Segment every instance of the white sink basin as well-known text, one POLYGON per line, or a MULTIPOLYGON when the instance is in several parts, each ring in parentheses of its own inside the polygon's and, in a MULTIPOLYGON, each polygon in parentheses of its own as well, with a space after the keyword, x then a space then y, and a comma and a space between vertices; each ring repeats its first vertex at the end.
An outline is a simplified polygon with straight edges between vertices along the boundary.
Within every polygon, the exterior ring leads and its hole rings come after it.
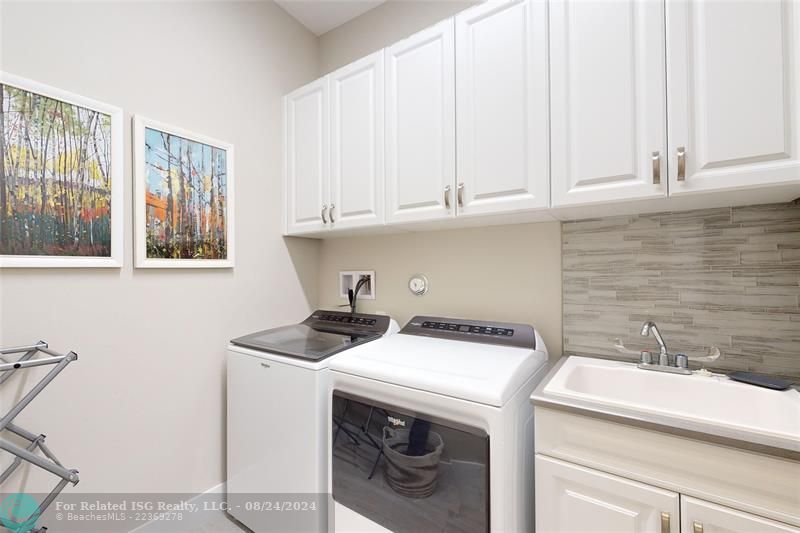
POLYGON ((800 441, 800 394, 797 390, 775 391, 733 381, 722 375, 678 375, 639 369, 635 364, 574 356, 568 358, 543 389, 543 394, 574 399, 606 407, 665 416, 771 437, 800 441))

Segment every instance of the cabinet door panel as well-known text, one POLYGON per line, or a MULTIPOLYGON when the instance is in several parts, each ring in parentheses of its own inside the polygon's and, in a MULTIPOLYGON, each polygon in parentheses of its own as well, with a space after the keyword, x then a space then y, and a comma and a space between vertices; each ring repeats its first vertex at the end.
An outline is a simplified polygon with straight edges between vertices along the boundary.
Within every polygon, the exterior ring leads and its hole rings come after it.
POLYGON ((574 533, 593 532, 638 533, 679 533, 679 495, 675 493, 543 456, 537 455, 535 461, 536 533, 574 533))
POLYGON ((378 225, 383 223, 384 190, 384 80, 382 52, 377 52, 342 68, 330 75, 331 95, 331 177, 332 228, 338 229, 378 225))
POLYGON ((554 207, 633 199, 662 197, 666 195, 666 115, 664 49, 664 4, 660 1, 620 0, 551 0, 550 5, 551 96, 552 146, 552 186, 554 207), (653 164, 654 151, 664 178, 655 180, 653 164))
POLYGON ((386 49, 386 106, 387 222, 403 222, 442 219, 454 216, 455 159, 454 31, 452 18, 412 36, 386 49), (450 186, 451 208, 446 207, 445 189, 450 186))
POLYGON ((544 208, 549 206, 549 148, 547 74, 547 10, 544 0, 519 0, 505 3, 489 2, 467 10, 456 17, 457 182, 463 186, 458 214, 467 215, 544 208))
POLYGON ((686 496, 681 496, 681 531, 691 533, 800 533, 800 529, 750 514, 686 496))
POLYGON ((326 230, 322 217, 323 204, 327 204, 329 171, 328 87, 327 78, 321 78, 287 95, 284 99, 285 156, 284 167, 284 178, 286 229, 287 235, 326 230))
POLYGON ((667 2, 667 53, 669 110, 670 194, 677 195, 709 190, 738 189, 797 181, 800 185, 800 142, 798 128, 800 120, 800 9, 796 2, 777 0, 744 0, 740 1, 667 2), (682 147, 685 151, 685 179, 678 180, 677 150, 682 147))

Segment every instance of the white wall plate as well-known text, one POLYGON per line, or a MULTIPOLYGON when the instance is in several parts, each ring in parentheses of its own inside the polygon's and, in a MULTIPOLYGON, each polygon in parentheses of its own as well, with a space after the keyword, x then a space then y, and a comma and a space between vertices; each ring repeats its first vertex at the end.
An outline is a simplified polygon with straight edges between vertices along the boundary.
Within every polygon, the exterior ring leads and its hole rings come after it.
POLYGON ((357 297, 360 300, 372 300, 376 299, 376 282, 375 271, 339 271, 339 297, 348 300, 348 289, 354 288, 356 284, 363 276, 370 276, 370 282, 362 286, 357 297))

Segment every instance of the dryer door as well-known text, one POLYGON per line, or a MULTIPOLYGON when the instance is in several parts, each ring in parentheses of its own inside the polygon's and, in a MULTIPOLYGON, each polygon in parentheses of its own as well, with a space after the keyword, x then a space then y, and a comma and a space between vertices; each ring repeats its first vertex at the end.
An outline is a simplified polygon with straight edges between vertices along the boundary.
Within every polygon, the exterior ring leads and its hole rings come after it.
MULTIPOLYGON (((349 517, 354 513, 390 531, 448 531, 484 533, 489 531, 489 436, 482 430, 334 390, 332 416, 333 439, 332 452, 332 475, 333 497, 337 505, 346 507, 349 517)), ((344 517, 337 511, 334 521, 337 530, 342 529, 344 517)))

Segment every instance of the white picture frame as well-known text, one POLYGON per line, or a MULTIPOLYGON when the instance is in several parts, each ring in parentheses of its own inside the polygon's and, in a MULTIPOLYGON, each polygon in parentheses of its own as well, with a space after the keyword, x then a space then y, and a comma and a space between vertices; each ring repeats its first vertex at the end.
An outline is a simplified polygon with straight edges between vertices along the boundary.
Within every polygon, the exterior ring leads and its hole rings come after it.
MULTIPOLYGON (((110 137, 109 143, 110 160, 107 171, 110 184, 109 217, 110 251, 108 255, 97 256, 89 255, 29 255, 15 254, 3 255, 0 250, 0 268, 85 268, 89 267, 112 268, 122 268, 124 257, 124 168, 123 112, 121 108, 73 93, 42 83, 5 72, 0 70, 0 84, 16 88, 32 94, 38 95, 110 117, 110 137)), ((45 160, 48 153, 45 149, 45 160)))
POLYGON ((235 264, 235 181, 234 148, 232 144, 136 114, 132 121, 133 136, 134 190, 134 262, 136 268, 233 268, 235 264), (225 249, 225 259, 157 257, 148 257, 147 236, 148 220, 147 185, 148 171, 146 136, 148 129, 194 143, 225 151, 225 210, 224 215, 225 249))

